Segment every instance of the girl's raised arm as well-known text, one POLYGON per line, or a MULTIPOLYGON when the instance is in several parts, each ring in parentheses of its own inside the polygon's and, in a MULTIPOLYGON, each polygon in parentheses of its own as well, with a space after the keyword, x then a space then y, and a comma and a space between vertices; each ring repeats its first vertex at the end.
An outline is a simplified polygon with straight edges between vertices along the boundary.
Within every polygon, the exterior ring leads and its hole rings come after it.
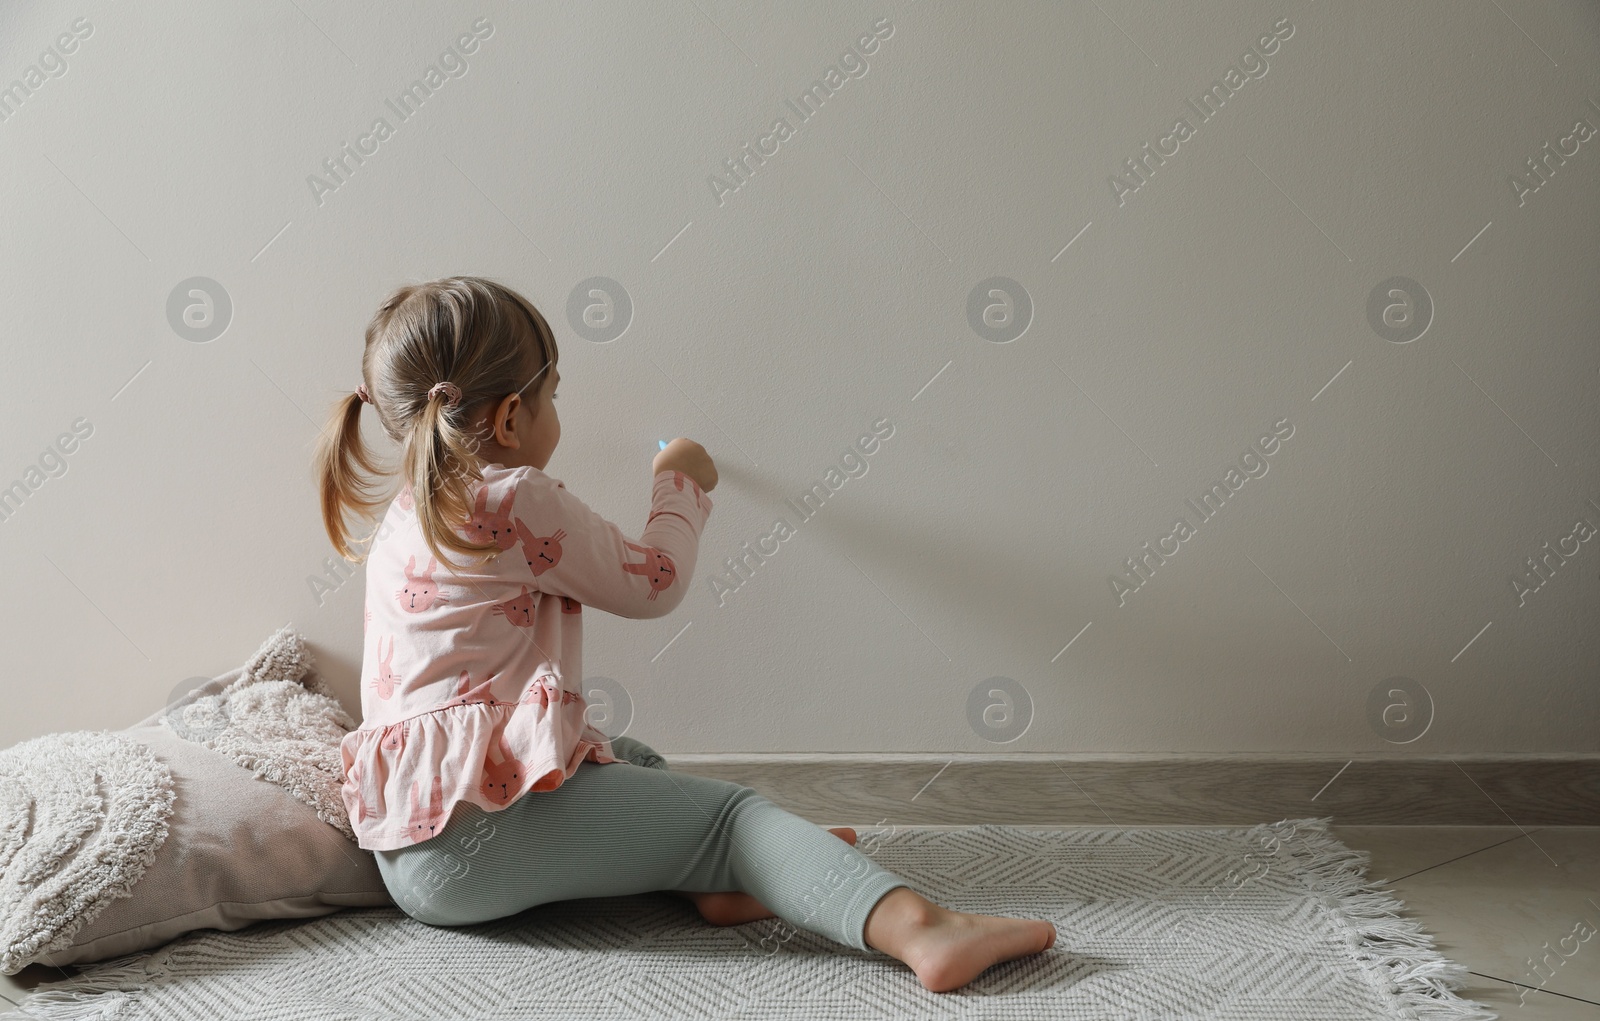
POLYGON ((711 500, 691 477, 679 471, 664 471, 654 475, 651 508, 644 531, 636 541, 564 488, 561 482, 530 468, 518 482, 512 505, 512 529, 531 576, 530 587, 628 618, 654 618, 666 615, 682 600, 693 574, 701 532, 712 507, 711 500))

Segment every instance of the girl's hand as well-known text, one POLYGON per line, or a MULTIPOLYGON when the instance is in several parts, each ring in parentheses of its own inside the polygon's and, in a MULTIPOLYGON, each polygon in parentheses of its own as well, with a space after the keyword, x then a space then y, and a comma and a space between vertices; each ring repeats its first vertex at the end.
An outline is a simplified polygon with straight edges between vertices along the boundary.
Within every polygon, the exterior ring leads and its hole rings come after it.
POLYGON ((653 460, 653 475, 666 471, 680 471, 694 479, 703 491, 708 492, 713 490, 718 480, 718 474, 713 461, 702 445, 686 438, 679 437, 672 440, 656 454, 653 460))

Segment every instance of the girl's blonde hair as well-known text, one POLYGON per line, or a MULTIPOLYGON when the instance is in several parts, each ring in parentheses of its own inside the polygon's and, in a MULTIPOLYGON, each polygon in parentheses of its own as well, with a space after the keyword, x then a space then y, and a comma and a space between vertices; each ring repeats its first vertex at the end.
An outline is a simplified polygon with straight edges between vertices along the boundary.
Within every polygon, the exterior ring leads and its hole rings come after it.
MULTIPOLYGON (((419 525, 429 548, 442 564, 449 563, 440 546, 468 555, 499 553, 496 543, 473 543, 455 529, 466 525, 473 510, 470 485, 482 479, 477 453, 485 438, 470 428, 475 414, 489 401, 495 406, 508 395, 518 391, 537 415, 536 395, 559 356, 552 330, 535 305, 512 289, 483 277, 457 276, 397 288, 383 302, 366 328, 361 377, 385 433, 402 448, 401 476, 409 482, 419 525), (460 391, 460 402, 450 408, 446 393, 429 394, 439 382, 453 383, 460 391)), ((391 473, 375 463, 360 436, 361 395, 354 391, 333 407, 315 454, 324 526, 337 552, 348 561, 362 562, 368 551, 354 552, 344 513, 351 507, 370 520, 387 495, 372 496, 375 479, 391 473)), ((375 535, 376 529, 358 540, 365 545, 375 535)))

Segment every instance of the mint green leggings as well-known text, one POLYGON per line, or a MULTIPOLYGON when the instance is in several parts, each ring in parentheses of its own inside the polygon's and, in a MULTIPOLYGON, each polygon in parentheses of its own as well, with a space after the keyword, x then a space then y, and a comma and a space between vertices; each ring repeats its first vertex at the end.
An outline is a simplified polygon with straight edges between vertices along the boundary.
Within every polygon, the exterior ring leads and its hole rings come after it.
POLYGON ((440 833, 425 841, 396 850, 374 852, 380 873, 395 903, 412 918, 433 926, 467 925, 504 917, 547 902, 668 890, 696 892, 745 891, 792 925, 870 953, 863 931, 869 911, 891 888, 910 885, 828 831, 776 806, 748 786, 671 771, 653 748, 621 736, 612 741, 617 763, 584 762, 559 788, 527 793, 502 810, 490 813, 471 803, 459 803, 440 833))

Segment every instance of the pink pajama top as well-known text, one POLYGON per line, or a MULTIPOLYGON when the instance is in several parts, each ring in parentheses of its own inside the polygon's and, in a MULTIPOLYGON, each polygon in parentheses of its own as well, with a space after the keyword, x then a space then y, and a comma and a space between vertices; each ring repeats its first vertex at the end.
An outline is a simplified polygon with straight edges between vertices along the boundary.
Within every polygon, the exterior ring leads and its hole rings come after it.
POLYGON ((458 802, 469 801, 489 812, 501 811, 525 793, 555 789, 585 761, 615 763, 609 739, 586 721, 581 651, 584 606, 631 618, 658 618, 678 606, 691 577, 711 501, 690 476, 672 470, 654 475, 650 516, 635 542, 540 469, 489 464, 472 488, 475 511, 460 533, 474 541, 495 541, 500 552, 481 566, 462 566, 466 556, 449 551, 452 564, 439 565, 422 538, 408 486, 391 503, 368 553, 361 725, 340 742, 344 773, 341 793, 360 848, 388 851, 429 839, 441 830, 458 802))

